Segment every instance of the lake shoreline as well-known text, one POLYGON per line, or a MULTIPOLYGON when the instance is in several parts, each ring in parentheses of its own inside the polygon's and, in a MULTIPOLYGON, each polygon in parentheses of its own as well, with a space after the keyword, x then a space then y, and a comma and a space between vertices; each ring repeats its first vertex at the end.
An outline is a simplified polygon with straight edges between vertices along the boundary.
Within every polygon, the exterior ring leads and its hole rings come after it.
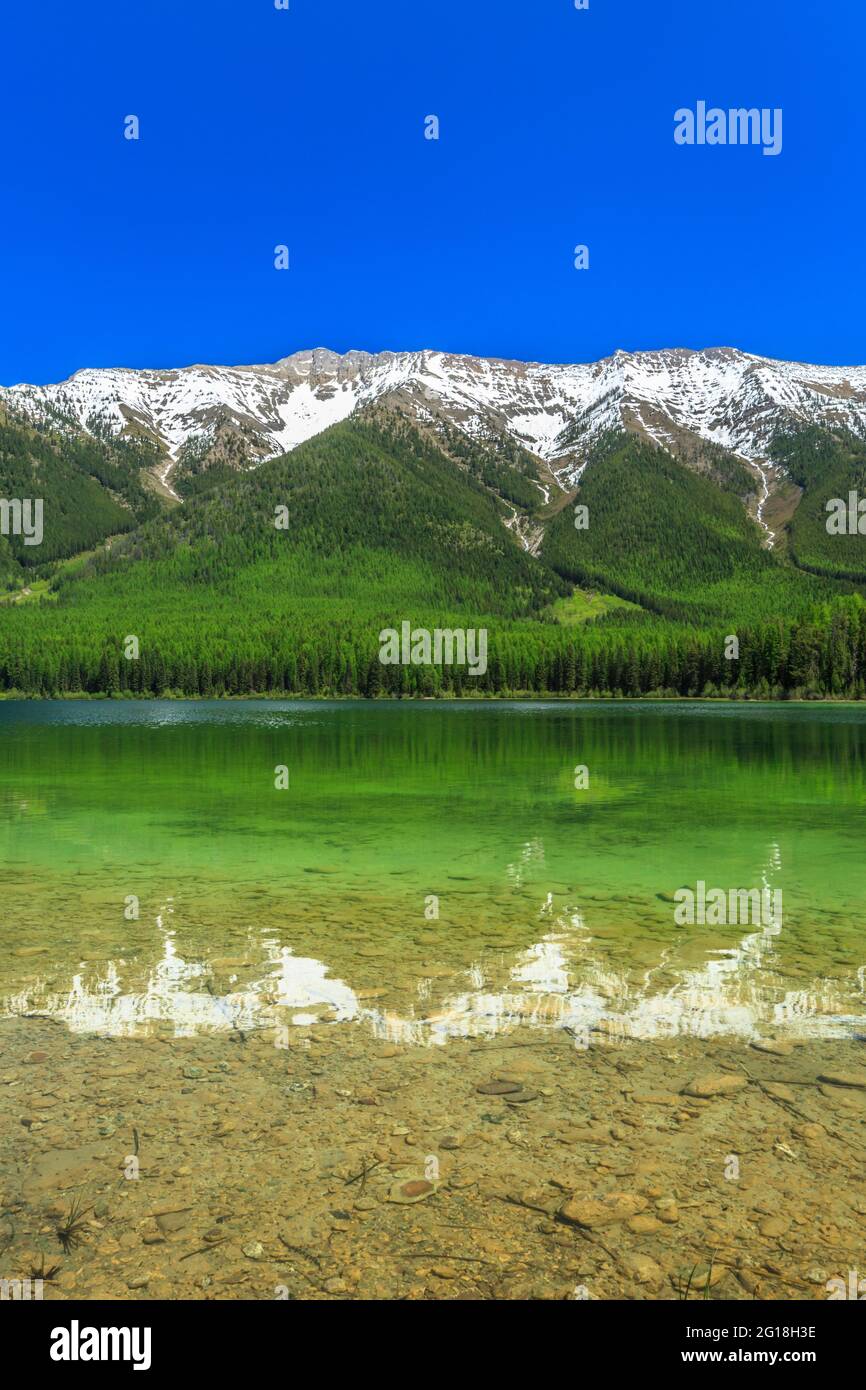
POLYGON ((329 693, 319 694, 280 692, 237 694, 181 695, 147 692, 109 693, 75 692, 47 695, 15 691, 1 691, 0 701, 63 704, 80 702, 149 703, 162 701, 180 704, 269 702, 358 704, 367 705, 463 705, 472 703, 490 705, 517 703, 568 705, 626 704, 655 705, 697 705, 729 706, 738 705, 784 707, 789 705, 806 706, 863 706, 864 700, 833 696, 760 698, 744 694, 737 698, 711 695, 681 696, 625 695, 563 695, 555 693, 515 692, 505 695, 482 693, 434 697, 406 695, 397 696, 329 693))

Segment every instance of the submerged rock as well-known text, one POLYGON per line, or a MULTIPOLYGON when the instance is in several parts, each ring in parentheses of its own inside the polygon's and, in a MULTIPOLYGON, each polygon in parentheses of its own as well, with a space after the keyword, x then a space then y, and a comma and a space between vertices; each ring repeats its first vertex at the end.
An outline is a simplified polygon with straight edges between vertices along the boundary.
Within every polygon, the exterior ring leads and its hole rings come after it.
POLYGON ((757 1039, 752 1041, 751 1047, 756 1050, 769 1055, 784 1057, 790 1056, 794 1052, 793 1044, 787 1041, 771 1039, 757 1039))
POLYGON ((685 1294, 687 1288, 690 1296, 699 1298, 707 1288, 715 1287, 724 1278, 727 1271, 724 1266, 715 1264, 711 1266, 701 1263, 694 1266, 683 1266, 672 1277, 672 1283, 685 1294))
POLYGON ((743 1075, 732 1073, 711 1073, 698 1076, 685 1087, 683 1093, 689 1096, 701 1098, 710 1098, 732 1094, 740 1090, 748 1084, 748 1079, 743 1075))
POLYGON ((581 1198, 574 1196, 564 1203, 559 1210, 559 1218, 567 1223, 589 1229, 626 1220, 644 1210, 647 1205, 646 1199, 635 1194, 620 1192, 611 1192, 600 1198, 581 1198))
POLYGON ((828 1085, 857 1089, 866 1089, 866 1071, 857 1070, 849 1071, 831 1071, 820 1074, 818 1080, 828 1085))
POLYGON ((649 1234, 654 1234, 663 1229, 663 1224, 657 1217, 647 1214, 638 1214, 629 1218, 627 1225, 629 1230, 636 1234, 644 1235, 649 1234))
POLYGON ((650 1256, 640 1253, 624 1254, 620 1260, 620 1266, 628 1278, 634 1279, 637 1283, 655 1287, 661 1284, 665 1277, 664 1271, 650 1256))
POLYGON ((410 1178, 395 1183, 391 1188, 388 1194, 388 1202, 403 1204, 413 1204, 425 1200, 435 1194, 439 1187, 439 1183, 423 1178, 410 1178))

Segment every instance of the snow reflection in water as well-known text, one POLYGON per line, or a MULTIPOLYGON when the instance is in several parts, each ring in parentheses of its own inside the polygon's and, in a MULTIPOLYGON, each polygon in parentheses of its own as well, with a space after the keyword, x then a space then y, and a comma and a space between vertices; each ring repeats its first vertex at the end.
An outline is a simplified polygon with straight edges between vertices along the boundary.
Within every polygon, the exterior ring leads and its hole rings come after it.
POLYGON ((866 1014, 860 1008, 866 985, 866 965, 846 980, 816 979, 790 987, 775 970, 775 954, 782 927, 774 925, 747 931, 735 945, 710 951, 702 965, 674 966, 671 947, 660 947, 658 964, 639 973, 603 960, 581 912, 553 914, 549 895, 539 908, 539 925, 550 926, 535 943, 495 970, 478 963, 431 982, 420 966, 408 1002, 392 1009, 378 1003, 375 991, 355 990, 350 983, 332 976, 327 962, 296 954, 272 932, 251 943, 244 959, 185 960, 174 929, 157 920, 161 954, 138 989, 124 960, 108 960, 90 981, 77 972, 64 993, 40 982, 2 1001, 1 1014, 44 1013, 63 1021, 72 1031, 128 1037, 166 1028, 181 1037, 203 1032, 273 1030, 276 1045, 292 1026, 355 1021, 385 1040, 410 1044, 443 1044, 453 1037, 491 1038, 518 1026, 571 1029, 577 1046, 586 1046, 592 1029, 642 1040, 676 1035, 756 1037, 766 1033, 831 1037, 845 1036, 866 1025, 866 1014), (218 993, 213 982, 217 974, 233 988, 218 993), (264 972, 241 983, 240 973, 264 972))

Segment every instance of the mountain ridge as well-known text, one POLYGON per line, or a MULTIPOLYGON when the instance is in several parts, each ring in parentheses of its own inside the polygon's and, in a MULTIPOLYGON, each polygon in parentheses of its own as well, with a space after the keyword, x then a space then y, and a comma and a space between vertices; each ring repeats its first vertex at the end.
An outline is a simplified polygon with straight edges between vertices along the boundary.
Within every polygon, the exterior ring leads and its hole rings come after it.
POLYGON ((394 401, 423 424, 447 423, 473 438, 504 435, 542 461, 562 491, 574 487, 595 443, 611 428, 624 428, 682 457, 707 444, 720 447, 743 458, 761 480, 766 499, 779 483, 780 471, 769 462, 772 439, 782 430, 813 425, 842 429, 866 438, 866 366, 825 366, 772 359, 731 347, 698 349, 673 348, 631 353, 620 350, 596 362, 551 364, 421 350, 414 352, 334 352, 326 347, 299 351, 271 363, 231 366, 200 364, 168 369, 81 368, 64 382, 40 386, 22 384, 0 389, 0 403, 36 421, 100 436, 143 437, 160 452, 163 461, 157 475, 170 492, 189 469, 206 467, 215 460, 243 469, 290 451, 369 404, 394 401))

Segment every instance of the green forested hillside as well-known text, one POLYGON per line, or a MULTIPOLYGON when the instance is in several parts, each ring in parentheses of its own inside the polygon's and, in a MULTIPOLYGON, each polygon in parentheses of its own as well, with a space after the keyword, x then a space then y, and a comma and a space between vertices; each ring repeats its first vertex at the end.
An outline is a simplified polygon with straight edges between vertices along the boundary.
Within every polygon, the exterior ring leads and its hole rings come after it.
POLYGON ((552 568, 575 583, 601 587, 666 618, 698 624, 790 617, 850 586, 834 586, 798 572, 762 547, 763 535, 732 488, 742 486, 737 473, 726 488, 683 465, 662 450, 617 433, 603 442, 584 472, 574 505, 566 507, 548 526, 540 555, 552 568), (575 505, 588 508, 588 527, 576 529, 575 505))
POLYGON ((117 575, 132 562, 167 562, 167 569, 147 573, 229 594, 253 575, 266 603, 272 590, 285 599, 295 595, 367 606, 372 588, 388 596, 388 611, 399 611, 414 602, 514 617, 538 613, 567 590, 567 584, 516 545, 500 522, 508 513, 473 468, 464 467, 399 418, 339 425, 287 455, 231 479, 147 527, 94 564, 93 573, 117 575), (293 576, 289 590, 280 575, 293 576), (379 556, 372 568, 363 557, 379 556))
POLYGON ((761 547, 762 534, 744 509, 738 468, 700 474, 632 436, 608 438, 583 475, 577 497, 548 523, 538 556, 527 553, 502 523, 520 503, 531 520, 541 498, 523 451, 423 434, 395 416, 384 413, 351 420, 249 473, 216 474, 211 489, 201 479, 182 507, 152 517, 78 565, 58 568, 51 581, 51 600, 0 607, 0 689, 46 695, 74 692, 208 695, 297 694, 481 694, 866 695, 866 607, 857 584, 801 571, 761 547), (488 631, 488 669, 474 678, 463 667, 382 666, 378 633, 406 622, 423 628, 484 628, 488 631), (629 599, 630 605, 597 605, 602 616, 569 622, 575 582, 629 599), (574 529, 574 503, 589 507, 589 530, 574 529), (726 637, 738 637, 739 656, 726 655, 726 637), (137 639, 137 654, 128 660, 130 637, 137 639))
POLYGON ((774 459, 786 468, 794 482, 805 491, 789 526, 789 545, 791 558, 799 566, 817 574, 866 581, 866 534, 835 534, 828 530, 828 502, 838 499, 847 503, 850 490, 857 492, 859 499, 866 500, 866 443, 844 433, 830 435, 827 431, 812 428, 777 439, 774 446, 774 459))
POLYGON ((535 461, 525 450, 503 436, 481 440, 469 438, 452 427, 442 427, 440 441, 449 455, 465 467, 474 477, 503 498, 530 513, 538 509, 543 501, 543 493, 539 486, 535 461))
POLYGON ((18 534, 0 535, 0 583, 11 589, 27 581, 34 571, 41 571, 52 562, 90 548, 109 535, 125 532, 161 510, 156 500, 141 483, 141 468, 154 460, 143 447, 118 441, 111 443, 83 436, 72 437, 57 430, 39 430, 0 412, 0 498, 42 500, 44 536, 40 544, 29 546, 18 534))

